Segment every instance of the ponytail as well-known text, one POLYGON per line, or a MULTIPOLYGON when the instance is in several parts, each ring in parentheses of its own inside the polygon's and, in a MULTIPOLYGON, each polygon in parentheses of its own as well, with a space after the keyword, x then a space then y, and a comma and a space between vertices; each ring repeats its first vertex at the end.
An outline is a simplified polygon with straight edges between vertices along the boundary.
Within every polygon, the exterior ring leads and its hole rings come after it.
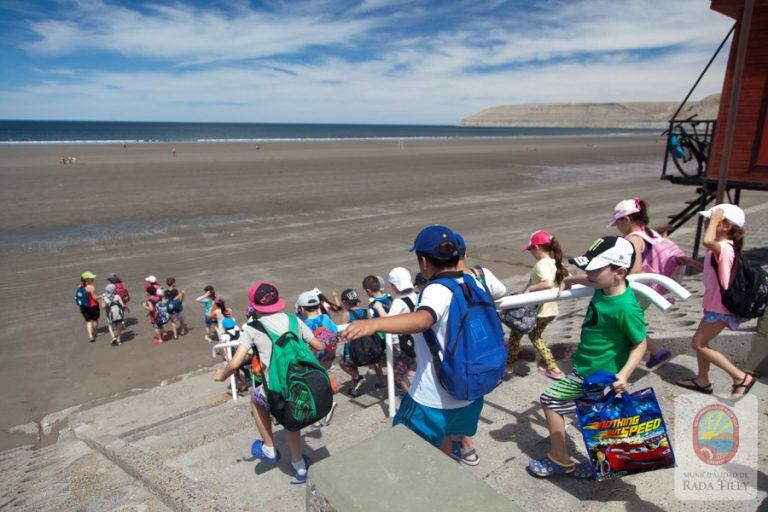
POLYGON ((649 218, 647 205, 646 202, 639 198, 635 198, 636 205, 639 210, 638 212, 631 214, 627 217, 631 220, 630 221, 636 224, 642 224, 645 232, 649 237, 653 237, 652 230, 648 227, 650 222, 649 218))
POLYGON ((729 234, 730 238, 733 242, 735 252, 741 252, 743 248, 745 235, 743 228, 741 228, 733 224, 729 234))
POLYGON ((555 281, 558 286, 560 285, 568 274, 567 270, 564 266, 562 261, 563 259, 563 255, 561 247, 558 240, 553 236, 552 236, 549 244, 543 245, 541 247, 548 251, 550 256, 555 260, 556 270, 555 281))

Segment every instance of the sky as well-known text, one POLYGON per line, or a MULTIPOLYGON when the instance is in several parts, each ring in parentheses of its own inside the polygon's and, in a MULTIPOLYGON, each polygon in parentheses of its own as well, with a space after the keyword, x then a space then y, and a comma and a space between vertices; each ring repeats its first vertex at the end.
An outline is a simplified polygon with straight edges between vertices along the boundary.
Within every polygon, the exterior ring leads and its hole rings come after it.
MULTIPOLYGON (((406 0, 230 1, 189 1, 122 2, 101 0, 53 1, 0 0, 0 118, 93 120, 438 124, 457 124, 464 118, 490 106, 547 102, 678 101, 683 98, 734 21, 709 9, 707 0, 539 0, 498 1, 481 0, 410 1, 406 0)), ((695 99, 720 90, 727 56, 727 46, 693 95, 695 99)))

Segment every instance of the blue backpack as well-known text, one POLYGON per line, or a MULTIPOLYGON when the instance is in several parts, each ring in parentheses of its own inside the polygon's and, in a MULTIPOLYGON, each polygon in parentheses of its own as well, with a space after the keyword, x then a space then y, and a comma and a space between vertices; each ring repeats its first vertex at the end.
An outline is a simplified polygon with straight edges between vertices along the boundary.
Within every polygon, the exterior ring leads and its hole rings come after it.
POLYGON ((84 286, 81 286, 76 289, 75 300, 76 304, 80 307, 89 307, 90 303, 90 297, 87 291, 84 286))
POLYGON ((487 290, 479 287, 474 279, 465 273, 462 284, 453 279, 445 277, 432 280, 430 284, 438 283, 450 289, 453 295, 450 305, 445 350, 441 349, 432 327, 425 331, 424 336, 433 358, 439 381, 452 397, 458 400, 476 400, 489 393, 498 386, 503 379, 507 353, 503 331, 496 310, 494 302, 487 290))

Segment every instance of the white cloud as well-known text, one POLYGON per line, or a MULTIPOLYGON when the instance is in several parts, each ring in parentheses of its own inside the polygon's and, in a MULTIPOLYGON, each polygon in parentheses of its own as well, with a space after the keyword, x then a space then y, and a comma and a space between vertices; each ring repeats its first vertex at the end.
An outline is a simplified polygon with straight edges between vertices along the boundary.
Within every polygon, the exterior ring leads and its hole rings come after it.
MULTIPOLYGON (((428 36, 415 32, 399 39, 386 37, 385 26, 394 19, 355 17, 328 19, 319 3, 299 14, 283 12, 268 15, 240 6, 241 19, 218 11, 198 11, 188 20, 189 9, 179 4, 126 14, 120 21, 103 22, 98 1, 82 12, 97 12, 76 24, 66 20, 55 23, 57 34, 38 41, 35 52, 46 52, 63 33, 78 34, 69 49, 62 41, 60 51, 74 52, 94 44, 127 54, 173 62, 207 61, 211 64, 189 68, 171 66, 148 72, 114 72, 55 69, 41 82, 0 93, 0 109, 7 118, 316 122, 457 123, 460 119, 492 105, 557 101, 673 100, 682 98, 731 24, 731 20, 710 11, 700 1, 680 1, 666 5, 658 1, 545 3, 546 8, 523 19, 471 20, 452 31, 445 30, 428 36), (338 53, 299 63, 279 57, 285 45, 298 49, 329 39, 340 45, 354 45, 368 37, 379 38, 367 60, 346 60, 338 53), (324 20, 319 29, 297 36, 306 20, 320 17, 324 20), (283 32, 263 21, 274 15, 285 21, 283 32), (162 49, 152 42, 173 35, 172 40, 162 49), (479 66, 492 66, 492 71, 480 74, 469 70, 479 66), (258 64, 243 62, 243 58, 262 57, 258 64), (251 47, 255 40, 261 41, 259 50, 251 47), (646 50, 653 48, 667 48, 664 52, 646 50), (367 32, 377 26, 375 36, 367 32), (190 34, 201 31, 197 39, 190 34)), ((697 97, 720 90, 725 59, 723 54, 699 87, 697 97)), ((359 7, 378 8, 370 3, 359 7)))
POLYGON ((326 19, 320 12, 312 11, 305 14, 288 11, 274 12, 258 11, 244 5, 237 6, 232 13, 213 8, 205 10, 182 4, 155 4, 147 6, 145 12, 95 1, 78 7, 65 19, 46 20, 32 23, 31 29, 40 39, 25 44, 24 48, 33 53, 43 55, 64 55, 87 49, 119 53, 127 56, 146 58, 180 64, 196 64, 220 61, 233 61, 295 52, 312 45, 329 45, 347 43, 375 26, 376 19, 326 19))

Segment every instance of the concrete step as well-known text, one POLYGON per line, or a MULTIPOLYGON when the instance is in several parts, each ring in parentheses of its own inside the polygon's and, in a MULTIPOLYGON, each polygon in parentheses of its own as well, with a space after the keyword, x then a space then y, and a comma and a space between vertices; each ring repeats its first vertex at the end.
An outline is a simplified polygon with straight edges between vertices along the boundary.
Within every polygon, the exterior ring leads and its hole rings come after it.
POLYGON ((0 510, 25 511, 99 510, 125 510, 166 511, 170 509, 114 464, 82 442, 72 439, 67 439, 38 451, 29 447, 2 453, 2 479, 0 483, 0 510))

